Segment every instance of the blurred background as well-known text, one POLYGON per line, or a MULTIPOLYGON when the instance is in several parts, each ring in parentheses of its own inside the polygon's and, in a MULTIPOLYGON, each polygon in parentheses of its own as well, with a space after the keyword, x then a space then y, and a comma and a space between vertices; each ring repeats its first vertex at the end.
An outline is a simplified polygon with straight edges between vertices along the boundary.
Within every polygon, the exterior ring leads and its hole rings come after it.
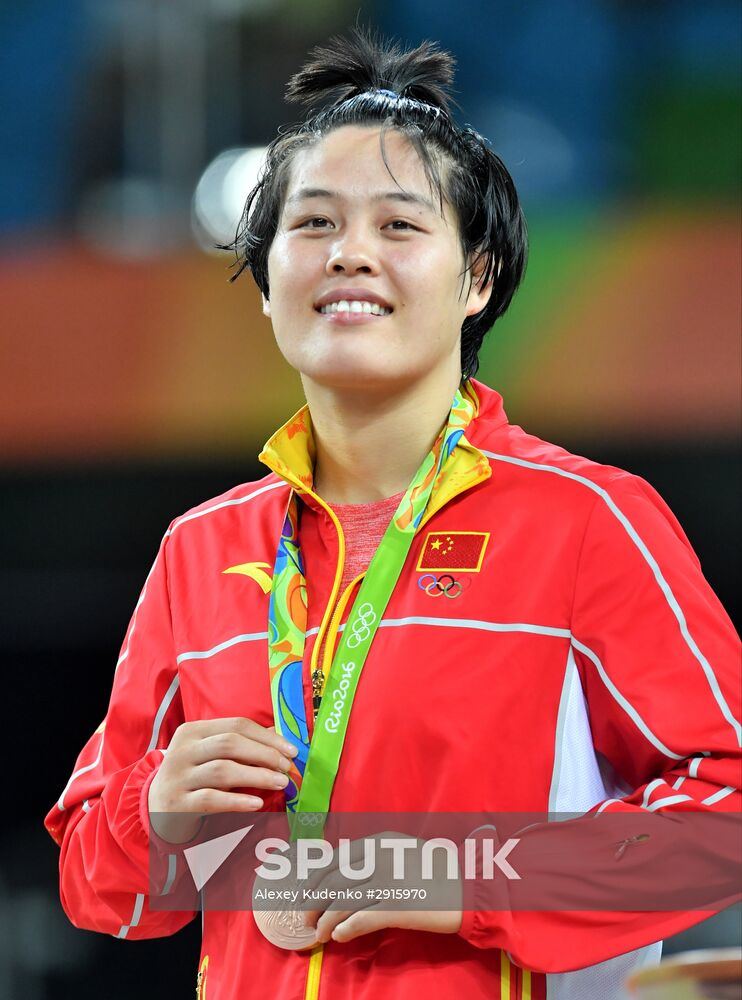
MULTIPOLYGON (((484 347, 479 377, 503 393, 511 422, 596 460, 625 467, 651 481, 677 514, 701 559, 704 572, 734 620, 739 623, 740 235, 740 9, 735 0, 531 0, 384 0, 362 4, 333 0, 28 0, 0 5, 0 434, 3 528, 0 550, 1 647, 5 671, 6 818, 0 838, 0 997, 29 999, 191 996, 200 941, 197 922, 170 940, 130 944, 70 928, 57 901, 56 848, 40 824, 70 774, 76 755, 105 712, 120 641, 164 529, 175 515, 239 482, 263 475, 254 459, 264 439, 302 403, 299 381, 278 355, 249 275, 229 286, 230 257, 213 252, 214 243, 230 238, 267 141, 298 113, 282 103, 283 87, 311 46, 361 20, 411 42, 434 38, 457 56, 460 117, 487 135, 513 173, 530 224, 531 258, 524 286, 484 347)), ((667 949, 740 942, 739 909, 670 942, 667 949)))

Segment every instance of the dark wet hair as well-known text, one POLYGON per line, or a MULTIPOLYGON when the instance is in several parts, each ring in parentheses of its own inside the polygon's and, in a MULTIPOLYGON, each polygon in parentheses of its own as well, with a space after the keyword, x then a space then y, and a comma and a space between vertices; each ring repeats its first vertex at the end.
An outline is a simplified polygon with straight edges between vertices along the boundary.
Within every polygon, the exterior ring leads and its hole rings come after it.
POLYGON ((356 29, 347 37, 336 37, 311 51, 309 60, 287 85, 286 99, 311 106, 305 121, 283 129, 268 148, 261 179, 248 196, 234 243, 221 247, 237 253, 237 270, 232 280, 249 268, 261 292, 269 298, 268 256, 279 222, 293 156, 336 128, 348 125, 381 125, 382 154, 385 158, 384 135, 388 128, 403 132, 417 151, 442 208, 444 198, 455 211, 465 260, 470 262, 462 277, 474 269, 480 282, 495 281, 490 301, 480 313, 466 318, 462 326, 461 357, 463 377, 468 378, 477 372, 479 351, 485 334, 508 307, 524 273, 527 257, 527 229, 513 180, 486 140, 469 126, 459 126, 452 117, 450 92, 455 59, 429 40, 409 51, 365 31, 356 29))

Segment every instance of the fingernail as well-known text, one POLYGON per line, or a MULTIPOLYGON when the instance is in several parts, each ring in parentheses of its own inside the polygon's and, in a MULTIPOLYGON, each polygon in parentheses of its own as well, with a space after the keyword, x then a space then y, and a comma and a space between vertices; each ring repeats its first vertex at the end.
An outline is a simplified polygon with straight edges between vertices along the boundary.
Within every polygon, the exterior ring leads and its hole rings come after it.
POLYGON ((282 750, 287 754, 292 757, 298 755, 298 748, 293 745, 289 743, 282 743, 282 750))
POLYGON ((274 779, 275 786, 281 788, 285 788, 288 784, 289 780, 287 776, 282 774, 283 775, 276 775, 274 779))
POLYGON ((249 795, 245 797, 247 804, 253 807, 259 808, 263 806, 263 801, 261 798, 249 795))

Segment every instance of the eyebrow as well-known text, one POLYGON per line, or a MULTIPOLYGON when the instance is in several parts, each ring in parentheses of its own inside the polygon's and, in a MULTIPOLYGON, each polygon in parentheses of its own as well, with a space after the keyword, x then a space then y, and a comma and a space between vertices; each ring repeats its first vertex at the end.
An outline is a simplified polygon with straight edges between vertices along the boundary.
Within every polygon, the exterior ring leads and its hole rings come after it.
MULTIPOLYGON (((370 197, 370 201, 377 203, 383 201, 396 201, 411 204, 415 204, 434 212, 436 211, 433 202, 421 195, 400 191, 392 191, 375 194, 370 197)), ((292 204, 311 199, 323 198, 343 201, 343 197, 340 193, 320 188, 303 188, 289 197, 286 204, 292 204)))

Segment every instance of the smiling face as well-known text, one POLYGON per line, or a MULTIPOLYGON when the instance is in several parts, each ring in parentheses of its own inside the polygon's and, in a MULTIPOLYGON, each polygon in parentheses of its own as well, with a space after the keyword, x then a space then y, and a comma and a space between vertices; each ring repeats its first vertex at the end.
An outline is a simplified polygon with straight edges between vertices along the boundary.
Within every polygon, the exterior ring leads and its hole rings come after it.
POLYGON ((379 127, 346 126, 331 132, 311 147, 297 152, 292 162, 280 220, 268 259, 270 302, 264 300, 264 310, 271 318, 278 346, 289 363, 307 379, 327 387, 380 389, 440 376, 444 384, 457 386, 460 376, 460 338, 463 319, 483 309, 490 289, 480 290, 463 275, 465 264, 455 217, 447 204, 441 211, 418 154, 405 136, 390 129, 385 136, 386 166, 382 157, 379 127))

